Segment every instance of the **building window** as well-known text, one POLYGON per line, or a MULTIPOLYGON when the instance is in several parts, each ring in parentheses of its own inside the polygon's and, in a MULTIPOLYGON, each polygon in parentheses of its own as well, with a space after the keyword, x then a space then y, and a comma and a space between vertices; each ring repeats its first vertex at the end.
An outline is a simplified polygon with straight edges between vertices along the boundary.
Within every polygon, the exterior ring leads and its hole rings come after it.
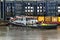
POLYGON ((30 8, 33 9, 33 7, 30 8))
POLYGON ((42 10, 39 11, 42 12, 42 10))
POLYGON ((30 10, 27 11, 30 12, 30 10))
POLYGON ((33 12, 33 10, 30 11, 33 12))
POLYGON ((27 4, 30 5, 30 3, 27 4))
POLYGON ((36 11, 39 12, 39 10, 36 11))
POLYGON ((27 9, 27 7, 24 8, 27 9))
POLYGON ((24 11, 27 12, 27 10, 24 11))
POLYGON ((28 6, 28 9, 30 9, 30 6, 28 6))
POLYGON ((57 11, 60 12, 60 10, 57 11))
POLYGON ((39 9, 39 7, 36 8, 39 9))
POLYGON ((42 6, 40 6, 40 9, 42 9, 42 6))
POLYGON ((58 9, 60 9, 60 6, 58 6, 58 9))
POLYGON ((41 3, 40 6, 42 5, 41 3))

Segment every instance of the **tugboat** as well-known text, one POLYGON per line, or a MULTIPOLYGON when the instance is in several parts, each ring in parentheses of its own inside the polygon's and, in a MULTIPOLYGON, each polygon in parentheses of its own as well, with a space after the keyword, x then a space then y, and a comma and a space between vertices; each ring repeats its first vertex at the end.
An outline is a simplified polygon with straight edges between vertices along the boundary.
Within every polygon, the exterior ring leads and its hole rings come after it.
POLYGON ((10 23, 11 25, 17 25, 17 26, 26 26, 26 27, 37 27, 36 22, 38 21, 34 19, 31 19, 31 18, 26 18, 26 17, 17 17, 17 18, 11 18, 12 20, 10 20, 10 23), (14 21, 13 21, 14 20, 14 21))
POLYGON ((17 18, 14 19, 13 17, 13 20, 10 20, 10 24, 12 25, 21 26, 26 26, 26 19, 24 18, 19 18, 21 17, 17 18))

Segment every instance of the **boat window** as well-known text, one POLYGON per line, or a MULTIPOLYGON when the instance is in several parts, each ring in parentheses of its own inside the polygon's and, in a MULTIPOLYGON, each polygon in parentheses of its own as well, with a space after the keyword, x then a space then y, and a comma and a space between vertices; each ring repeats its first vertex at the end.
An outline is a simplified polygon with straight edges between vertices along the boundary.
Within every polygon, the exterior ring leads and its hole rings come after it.
POLYGON ((15 19, 17 20, 21 20, 22 21, 24 19, 20 18, 15 19))
POLYGON ((24 20, 19 18, 18 18, 18 20, 24 20))

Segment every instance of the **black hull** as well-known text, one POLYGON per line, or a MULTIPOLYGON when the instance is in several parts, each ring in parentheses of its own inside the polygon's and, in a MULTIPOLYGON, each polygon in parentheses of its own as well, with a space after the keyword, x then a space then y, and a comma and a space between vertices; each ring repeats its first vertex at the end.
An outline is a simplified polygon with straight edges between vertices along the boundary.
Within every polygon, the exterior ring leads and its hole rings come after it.
POLYGON ((40 26, 42 25, 38 26, 32 26, 22 25, 10 23, 10 25, 22 27, 26 27, 35 28, 46 29, 56 29, 58 25, 54 25, 46 26, 40 26))

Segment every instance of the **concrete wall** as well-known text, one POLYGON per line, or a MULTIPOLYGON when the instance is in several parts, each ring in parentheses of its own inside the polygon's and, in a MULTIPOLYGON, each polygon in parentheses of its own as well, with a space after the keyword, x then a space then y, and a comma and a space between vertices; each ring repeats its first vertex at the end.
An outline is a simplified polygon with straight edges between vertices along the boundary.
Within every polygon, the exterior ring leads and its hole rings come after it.
MULTIPOLYGON (((42 0, 22 0, 25 1, 44 1, 42 0)), ((14 0, 5 0, 8 1, 16 1, 14 0)), ((21 0, 15 0, 18 1, 23 1, 21 0)), ((0 0, 2 1, 4 0, 0 0)))
MULTIPOLYGON (((1 3, 0 4, 0 20, 1 18, 1 3)), ((0 1, 1 2, 1 0, 0 1)))
MULTIPOLYGON (((60 0, 22 0, 25 1, 56 1, 60 2, 60 0)), ((15 1, 13 0, 5 0, 8 1, 15 1)), ((21 0, 15 0, 18 1, 23 1, 21 0)), ((4 0, 0 0, 2 1, 4 0)))

